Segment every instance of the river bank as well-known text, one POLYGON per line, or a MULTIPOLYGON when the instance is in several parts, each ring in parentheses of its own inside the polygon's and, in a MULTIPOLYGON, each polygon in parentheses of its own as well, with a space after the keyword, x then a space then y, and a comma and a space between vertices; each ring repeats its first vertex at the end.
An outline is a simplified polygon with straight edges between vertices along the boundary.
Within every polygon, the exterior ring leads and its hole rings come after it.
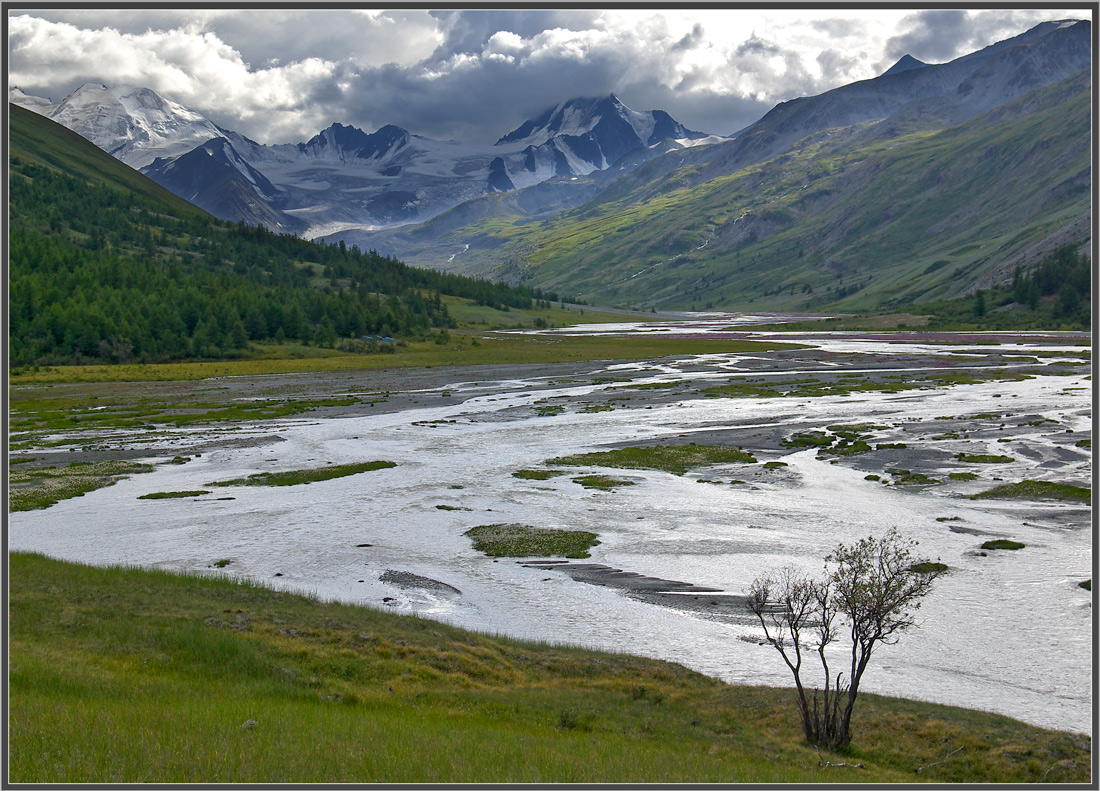
POLYGON ((983 501, 967 499, 999 483, 1039 478, 1087 488, 1091 477, 1091 412, 1088 350, 1049 338, 1017 336, 994 347, 979 337, 841 337, 797 337, 811 348, 668 357, 645 360, 339 373, 205 380, 205 394, 243 403, 250 399, 339 397, 349 401, 278 420, 237 421, 232 427, 181 426, 135 448, 138 431, 23 452, 45 463, 95 453, 141 453, 155 462, 191 457, 41 511, 12 514, 11 546, 94 563, 124 563, 243 577, 288 589, 420 615, 480 630, 627 651, 673 660, 734 683, 790 683, 782 667, 731 607, 677 607, 550 568, 480 555, 463 534, 475 525, 509 522, 598 533, 590 562, 642 578, 686 583, 731 603, 759 571, 789 562, 815 572, 832 546, 896 525, 952 569, 922 610, 922 627, 883 655, 867 679, 868 689, 997 710, 1036 724, 1086 732, 1091 728, 1091 596, 1077 584, 1091 578, 1090 505, 1043 500, 983 501), (611 470, 583 465, 541 482, 512 476, 555 457, 610 448, 690 443, 744 447, 757 461, 673 473, 661 470, 613 470, 633 485, 595 491, 573 479, 611 470), (153 492, 198 490, 216 479, 385 458, 396 468, 281 490, 235 487, 188 499, 137 500, 153 492), (459 592, 397 584, 382 578, 392 571, 432 580, 459 592), (982 553, 981 543, 998 537, 1026 544, 1017 553, 982 553), (1036 665, 1052 669, 1036 679, 1036 665), (968 459, 1008 457, 995 463, 968 459))

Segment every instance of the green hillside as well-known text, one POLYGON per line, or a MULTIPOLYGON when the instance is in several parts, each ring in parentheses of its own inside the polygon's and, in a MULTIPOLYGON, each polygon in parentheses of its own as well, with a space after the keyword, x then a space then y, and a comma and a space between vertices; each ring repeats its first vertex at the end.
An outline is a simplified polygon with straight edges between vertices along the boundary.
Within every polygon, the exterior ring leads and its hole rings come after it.
POLYGON ((822 753, 804 743, 793 690, 731 686, 672 663, 470 632, 434 621, 283 593, 244 582, 154 571, 73 565, 22 552, 10 555, 8 782, 15 783, 489 783, 870 783, 1090 782, 1090 737, 1045 730, 992 714, 862 693, 853 723, 854 743, 847 754, 822 753))
POLYGON ((1090 75, 1086 72, 1038 90, 954 128, 912 132, 886 140, 875 124, 827 130, 803 140, 794 150, 758 165, 698 184, 704 165, 686 166, 670 172, 643 166, 584 205, 543 222, 499 215, 447 233, 434 246, 453 251, 460 241, 472 245, 461 257, 463 272, 481 272, 560 291, 594 303, 659 308, 740 308, 797 310, 889 308, 927 300, 952 298, 1011 278, 1016 265, 1028 269, 1061 244, 1082 245, 1089 237, 1090 178, 1090 75))
MULTIPOLYGON (((10 106, 9 214, 10 362, 12 366, 100 362, 149 362, 248 356, 254 342, 296 342, 328 346, 359 337, 418 338, 454 324, 442 298, 447 295, 469 299, 484 305, 527 308, 546 294, 453 275, 411 268, 392 258, 339 245, 322 245, 252 227, 220 221, 176 197, 71 132, 24 108, 10 106)), ((385 349, 371 340, 365 348, 385 349)))
POLYGON ((58 172, 83 177, 86 186, 95 186, 133 195, 135 199, 174 216, 193 218, 197 217, 210 218, 207 213, 172 193, 121 162, 108 155, 78 134, 38 114, 9 102, 9 153, 12 170, 12 180, 29 165, 43 166, 58 172))

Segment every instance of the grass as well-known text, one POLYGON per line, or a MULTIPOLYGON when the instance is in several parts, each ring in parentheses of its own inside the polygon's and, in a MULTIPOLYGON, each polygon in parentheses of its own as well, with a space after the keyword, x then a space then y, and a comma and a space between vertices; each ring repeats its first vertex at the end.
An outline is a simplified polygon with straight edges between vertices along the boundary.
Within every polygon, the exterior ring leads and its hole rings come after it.
POLYGON ((512 473, 513 477, 526 480, 547 480, 551 478, 565 474, 563 471, 543 470, 521 469, 512 473))
POLYGON ((556 556, 571 558, 589 558, 589 549, 599 543, 596 534, 586 531, 537 528, 527 525, 513 523, 484 525, 475 527, 463 533, 472 539, 476 550, 492 557, 511 557, 556 556))
MULTIPOLYGON (((974 384, 990 381, 1015 381, 1032 378, 1026 374, 1010 371, 996 370, 976 372, 951 372, 937 373, 906 379, 878 380, 869 376, 859 376, 843 381, 827 381, 815 378, 801 379, 774 379, 766 381, 733 381, 728 384, 706 388, 702 391, 710 397, 743 397, 747 398, 780 397, 804 398, 874 392, 894 393, 917 389, 935 389, 957 385, 974 384)), ((856 433, 865 430, 879 428, 871 424, 859 424, 851 426, 838 426, 837 434, 856 433)))
POLYGON ((970 463, 981 463, 985 464, 998 463, 1008 463, 1016 461, 1013 457, 1005 455, 981 454, 969 454, 961 452, 956 454, 955 458, 960 461, 970 463))
POLYGON ((910 567, 911 571, 918 574, 943 573, 947 572, 949 567, 941 562, 929 561, 919 563, 915 564, 910 567))
POLYGON ((50 467, 19 470, 9 470, 8 512, 45 509, 63 500, 81 496, 96 489, 111 485, 132 474, 153 471, 152 466, 126 461, 77 462, 62 468, 50 467))
POLYGON ((288 594, 230 580, 143 570, 79 566, 19 552, 9 555, 8 782, 15 783, 790 783, 891 783, 1090 782, 1090 737, 1035 728, 998 715, 867 694, 861 695, 853 718, 854 748, 844 756, 821 754, 802 743, 793 690, 728 685, 671 663, 469 632, 430 620, 288 594), (962 749, 943 762, 947 746, 962 749))
POLYGON ((905 471, 901 474, 895 474, 894 484, 898 485, 928 485, 941 483, 940 481, 918 472, 916 473, 905 471))
POLYGON ((553 466, 598 466, 623 469, 644 469, 661 470, 681 475, 695 467, 724 463, 756 463, 755 457, 737 447, 715 446, 688 444, 625 448, 612 450, 578 454, 550 459, 544 463, 553 466))
POLYGON ((951 472, 948 476, 950 480, 957 480, 964 481, 975 480, 979 478, 977 474, 970 472, 951 472))
POLYGON ((828 447, 836 439, 825 432, 815 431, 808 432, 799 432, 783 440, 781 444, 785 447, 828 447))
POLYGON ((635 337, 524 335, 466 330, 451 332, 452 341, 443 347, 432 341, 411 341, 391 354, 368 355, 350 354, 317 347, 274 346, 258 347, 254 357, 249 359, 149 364, 66 366, 45 367, 38 371, 12 372, 9 383, 14 387, 23 385, 96 382, 183 381, 229 376, 457 365, 572 362, 609 359, 637 359, 673 355, 752 352, 806 348, 802 344, 771 341, 757 341, 635 337))
POLYGON ((138 499, 163 499, 186 498, 201 496, 211 492, 208 490, 190 490, 187 491, 156 492, 138 496, 138 499))
POLYGON ((396 463, 388 461, 371 461, 365 462, 279 472, 269 472, 253 474, 246 477, 221 481, 209 482, 207 486, 284 486, 306 484, 348 476, 364 472, 395 467, 396 463))
POLYGON ((537 415, 541 417, 547 417, 562 414, 565 410, 565 406, 561 404, 554 404, 552 405, 545 405, 535 406, 534 409, 537 415))
POLYGON ((635 485, 634 481, 613 478, 608 476, 598 475, 589 475, 572 478, 572 481, 582 486, 587 489, 595 489, 607 491, 611 491, 618 487, 629 486, 635 485))
POLYGON ((1021 499, 1046 499, 1087 502, 1091 504, 1091 490, 1087 488, 1066 484, 1044 481, 1027 480, 1016 483, 1004 484, 970 496, 970 499, 1002 498, 1021 499))
POLYGON ((871 447, 866 441, 859 439, 852 442, 842 438, 834 446, 826 448, 822 448, 820 452, 832 455, 852 455, 872 451, 871 447))
POLYGON ((1026 544, 1017 541, 1004 539, 988 540, 982 544, 981 548, 985 550, 1017 550, 1025 548, 1026 544))

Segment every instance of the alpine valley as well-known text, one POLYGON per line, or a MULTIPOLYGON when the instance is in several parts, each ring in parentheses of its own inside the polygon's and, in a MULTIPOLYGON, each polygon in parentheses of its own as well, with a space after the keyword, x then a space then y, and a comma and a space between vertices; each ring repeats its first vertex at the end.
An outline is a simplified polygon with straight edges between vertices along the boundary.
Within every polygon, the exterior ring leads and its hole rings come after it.
POLYGON ((1080 248, 1090 240, 1091 24, 1087 21, 1050 22, 947 63, 931 65, 907 56, 880 76, 781 104, 737 133, 709 134, 688 129, 662 110, 633 111, 613 95, 564 101, 489 144, 431 140, 390 124, 370 132, 337 123, 298 144, 261 145, 145 88, 86 84, 58 104, 12 89, 9 100, 55 120, 214 216, 332 242, 343 241, 421 266, 555 291, 587 302, 645 309, 734 308, 760 310, 891 309, 923 301, 954 298, 1010 280, 1017 268, 1027 271, 1060 247, 1080 248))

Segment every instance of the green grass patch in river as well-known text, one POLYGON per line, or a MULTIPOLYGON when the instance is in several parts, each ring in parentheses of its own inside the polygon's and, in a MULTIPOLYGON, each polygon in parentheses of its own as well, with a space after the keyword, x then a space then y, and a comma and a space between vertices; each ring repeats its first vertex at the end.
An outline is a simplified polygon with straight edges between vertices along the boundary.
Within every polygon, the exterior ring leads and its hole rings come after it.
POLYGON ((211 493, 207 490, 191 490, 189 491, 180 491, 158 492, 151 493, 139 496, 137 499, 147 499, 151 500, 156 499, 170 499, 195 497, 211 493))
POLYGON ((624 448, 612 450, 578 454, 550 459, 545 464, 556 466, 597 466, 624 469, 644 469, 661 470, 680 475, 695 467, 724 463, 755 463, 757 458, 737 447, 687 444, 624 448))
POLYGON ((62 500, 83 495, 96 489, 111 485, 132 474, 153 471, 152 466, 126 461, 77 462, 62 468, 51 467, 9 471, 9 512, 45 509, 62 500))
POLYGON ((472 539, 476 550, 493 557, 514 557, 555 556, 571 558, 589 558, 588 549, 599 543, 596 533, 576 530, 549 529, 514 523, 483 525, 472 528, 464 533, 472 539))
POLYGON ((587 475, 573 478, 572 481, 582 486, 587 489, 597 489, 606 491, 610 491, 618 487, 629 486, 635 485, 634 481, 613 478, 608 476, 598 475, 587 475))
POLYGON ((1003 498, 1012 499, 1046 499, 1091 502, 1091 490, 1087 488, 1066 484, 1044 481, 1026 480, 1017 483, 1005 484, 993 488, 970 496, 971 499, 1003 498))
POLYGON ((985 464, 1000 463, 1008 463, 1016 461, 1013 457, 1005 455, 981 454, 969 454, 960 452, 956 454, 955 458, 960 461, 970 463, 981 463, 985 464))
POLYGON ((348 476, 364 472, 395 467, 396 463, 388 461, 372 461, 365 462, 289 471, 253 474, 246 477, 221 481, 209 482, 207 486, 283 486, 305 484, 348 476))
POLYGON ((982 544, 981 548, 985 550, 1018 550, 1026 547, 1025 543, 1004 539, 988 540, 982 544))
POLYGON ((547 480, 553 477, 564 475, 564 471, 550 470, 542 470, 522 469, 512 473, 513 477, 526 480, 547 480))

